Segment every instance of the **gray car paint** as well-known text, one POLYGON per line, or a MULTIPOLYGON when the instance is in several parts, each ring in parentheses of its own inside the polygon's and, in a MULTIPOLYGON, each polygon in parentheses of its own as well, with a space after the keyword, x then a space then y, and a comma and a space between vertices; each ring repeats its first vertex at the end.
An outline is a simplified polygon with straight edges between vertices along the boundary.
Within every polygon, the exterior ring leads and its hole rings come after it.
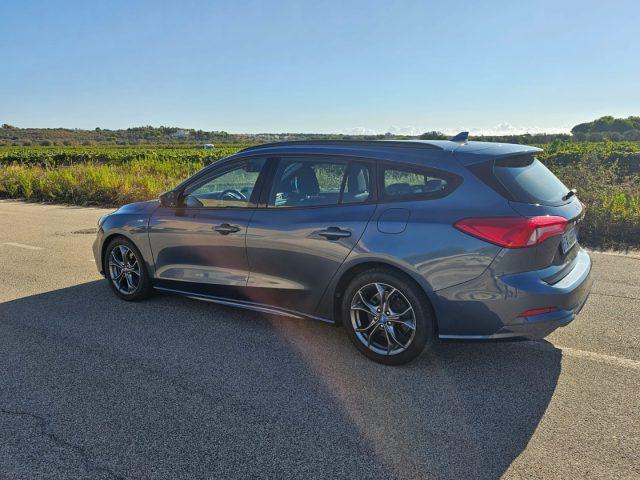
POLYGON ((317 315, 316 307, 333 276, 359 240, 376 208, 375 204, 351 205, 293 209, 261 209, 255 212, 246 239, 247 249, 251 271, 249 275, 248 290, 253 301, 275 305, 313 315, 317 315), (348 238, 329 239, 319 236, 320 232, 331 227, 350 233, 348 238))
POLYGON ((150 246, 154 256, 155 276, 158 279, 200 283, 213 285, 246 286, 248 275, 248 266, 245 239, 249 222, 255 210, 253 209, 174 209, 160 207, 154 211, 149 220, 148 235, 150 246), (213 229, 223 224, 228 224, 240 230, 222 235, 213 229))
MULTIPOLYGON (((505 249, 460 232, 451 225, 460 218, 479 216, 501 216, 550 214, 548 208, 509 202, 468 171, 467 166, 493 158, 540 150, 533 147, 475 142, 428 141, 424 142, 328 142, 277 144, 248 149, 202 170, 194 178, 205 175, 229 161, 258 155, 267 158, 285 155, 324 155, 396 162, 442 169, 465 179, 448 197, 427 200, 284 210, 263 208, 235 209, 207 209, 200 211, 160 207, 156 200, 125 206, 103 219, 93 250, 100 266, 105 243, 116 234, 131 239, 141 251, 155 286, 207 299, 297 316, 335 321, 335 304, 340 300, 342 280, 361 265, 383 264, 406 273, 424 290, 435 312, 441 338, 497 338, 520 335, 538 337, 573 319, 586 300, 590 289, 590 260, 578 245, 561 264, 552 264, 560 237, 553 237, 532 249, 505 249), (535 324, 516 315, 528 309, 547 305, 551 300, 560 310, 542 318, 535 324), (316 236, 318 230, 334 226, 352 231, 349 239, 329 240, 316 236), (225 222, 241 226, 240 233, 223 236, 211 232, 211 226, 225 222), (546 283, 545 278, 554 278, 555 284, 546 283)), ((576 198, 553 212, 577 223, 583 212, 576 198)), ((176 192, 194 180, 190 178, 176 188, 176 192)))
POLYGON ((138 202, 122 206, 110 214, 100 218, 96 239, 93 245, 93 253, 100 273, 104 275, 103 257, 104 251, 111 239, 119 235, 130 239, 140 251, 144 259, 147 270, 151 276, 155 276, 153 256, 148 239, 148 225, 151 214, 159 207, 158 199, 144 202, 138 202))
POLYGON ((587 253, 578 247, 577 262, 572 271, 559 282, 551 285, 543 281, 536 272, 523 272, 504 275, 492 268, 488 269, 484 274, 469 282, 437 292, 434 307, 439 319, 440 338, 503 338, 517 336, 525 336, 531 338, 541 338, 574 319, 586 301, 592 285, 591 262, 587 253), (519 317, 520 313, 532 308, 543 307, 550 305, 558 307, 558 311, 532 317, 519 317))

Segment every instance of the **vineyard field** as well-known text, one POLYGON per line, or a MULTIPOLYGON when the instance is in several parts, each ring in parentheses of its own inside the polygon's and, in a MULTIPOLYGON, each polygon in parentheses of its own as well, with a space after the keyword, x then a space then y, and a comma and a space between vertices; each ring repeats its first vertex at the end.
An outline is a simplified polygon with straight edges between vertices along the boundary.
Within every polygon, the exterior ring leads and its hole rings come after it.
MULTIPOLYGON (((0 146, 0 198, 22 198, 27 200, 82 205, 116 206, 136 201, 155 198, 205 166, 244 148, 247 144, 226 144, 209 151, 189 145, 167 145, 129 146, 112 145, 94 146, 0 146)), ((581 229, 582 244, 601 247, 640 248, 640 142, 571 142, 559 141, 538 146, 545 150, 539 157, 569 188, 577 188, 579 197, 587 206, 587 213, 581 229)))

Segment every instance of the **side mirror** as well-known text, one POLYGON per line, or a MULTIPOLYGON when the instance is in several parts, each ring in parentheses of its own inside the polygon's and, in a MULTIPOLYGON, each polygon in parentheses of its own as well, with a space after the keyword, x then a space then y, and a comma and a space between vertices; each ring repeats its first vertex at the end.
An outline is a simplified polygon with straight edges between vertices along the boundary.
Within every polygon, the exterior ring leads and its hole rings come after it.
POLYGON ((169 208, 176 208, 178 203, 178 196, 176 192, 171 190, 164 193, 159 196, 160 204, 162 207, 169 208))

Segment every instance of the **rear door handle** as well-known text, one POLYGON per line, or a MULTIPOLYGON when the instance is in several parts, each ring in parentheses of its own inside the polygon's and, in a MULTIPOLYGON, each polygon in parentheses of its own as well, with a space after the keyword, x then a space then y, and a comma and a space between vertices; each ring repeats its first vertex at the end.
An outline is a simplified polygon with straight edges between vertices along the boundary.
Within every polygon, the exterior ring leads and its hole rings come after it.
POLYGON ((351 231, 343 230, 337 227, 328 227, 327 229, 319 231, 318 235, 322 236, 330 240, 342 238, 347 238, 351 236, 351 231))
POLYGON ((231 225, 227 223, 225 223, 220 225, 212 227, 214 228, 212 229, 223 235, 226 235, 231 233, 235 233, 241 230, 240 229, 240 228, 236 226, 231 225))

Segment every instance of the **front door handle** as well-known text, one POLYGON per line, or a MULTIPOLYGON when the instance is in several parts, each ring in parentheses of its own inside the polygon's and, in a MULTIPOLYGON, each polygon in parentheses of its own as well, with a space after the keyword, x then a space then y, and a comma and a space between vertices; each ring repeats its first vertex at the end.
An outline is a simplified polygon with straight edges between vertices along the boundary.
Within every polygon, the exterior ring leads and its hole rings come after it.
POLYGON ((227 223, 223 223, 223 224, 216 226, 213 227, 213 230, 223 235, 226 235, 231 233, 235 233, 241 230, 240 229, 240 228, 236 226, 231 225, 227 223))
POLYGON ((327 229, 319 231, 317 234, 331 240, 342 238, 347 238, 351 236, 351 231, 343 230, 337 227, 328 227, 327 229))

